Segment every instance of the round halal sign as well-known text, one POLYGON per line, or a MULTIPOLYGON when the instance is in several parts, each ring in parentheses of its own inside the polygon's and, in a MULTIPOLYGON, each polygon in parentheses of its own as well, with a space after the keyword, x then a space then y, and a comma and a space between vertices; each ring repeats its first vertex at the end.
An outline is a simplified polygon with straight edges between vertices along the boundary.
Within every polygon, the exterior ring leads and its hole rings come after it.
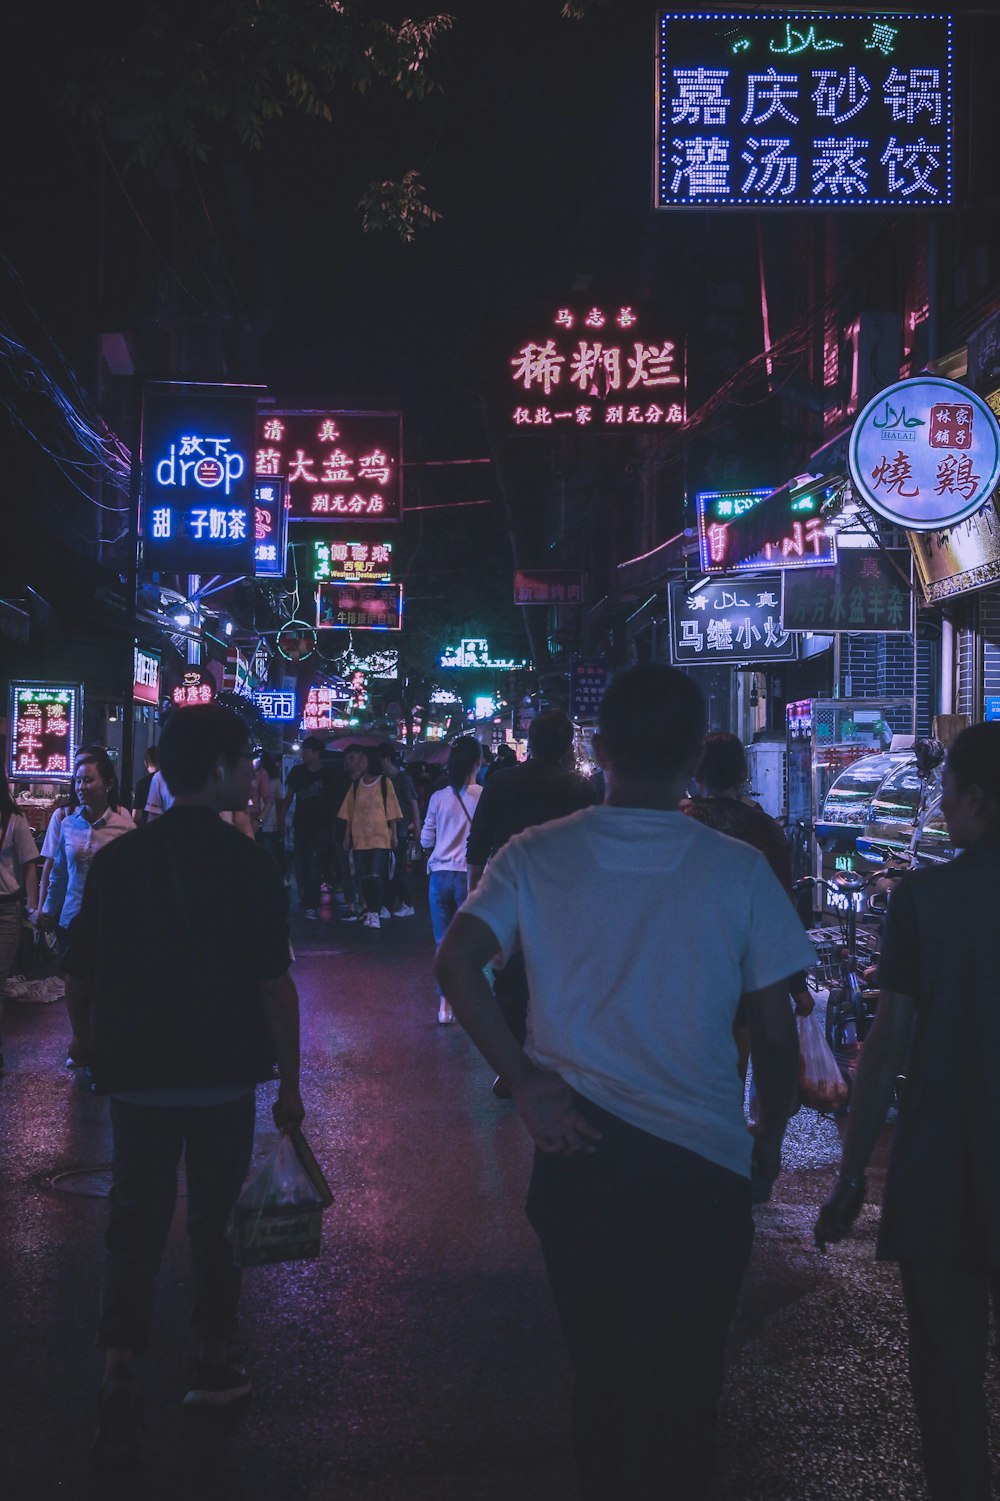
POLYGON ((849 468, 858 494, 874 511, 905 530, 938 531, 955 525, 979 510, 1000 482, 1000 429, 991 408, 969 388, 939 377, 923 376, 900 381, 879 393, 859 414, 852 431, 849 448, 849 468))

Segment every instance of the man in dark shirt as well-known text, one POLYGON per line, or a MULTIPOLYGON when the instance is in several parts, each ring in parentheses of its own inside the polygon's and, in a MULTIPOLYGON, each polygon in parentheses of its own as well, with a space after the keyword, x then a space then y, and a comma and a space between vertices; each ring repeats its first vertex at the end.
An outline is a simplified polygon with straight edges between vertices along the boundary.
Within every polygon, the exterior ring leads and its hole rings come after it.
POLYGON ((311 921, 318 920, 322 881, 328 878, 333 861, 333 841, 334 821, 348 786, 346 774, 337 772, 323 762, 324 741, 315 736, 308 736, 301 743, 302 763, 289 771, 280 823, 290 801, 294 796, 293 833, 294 863, 296 882, 305 918, 311 921))
MULTIPOLYGON (((573 722, 560 711, 544 711, 531 721, 528 738, 529 758, 525 764, 498 770, 487 778, 472 821, 467 848, 470 893, 476 889, 488 861, 514 836, 530 827, 565 817, 597 802, 593 785, 574 770, 573 722)), ((529 996, 523 958, 518 952, 495 975, 495 995, 505 1020, 518 1042, 524 1044, 529 996)), ((496 1079, 493 1091, 501 1098, 508 1097, 503 1081, 496 1079)))
POLYGON ((194 1327, 201 1343, 186 1406, 223 1406, 250 1393, 250 1379, 230 1359, 241 1279, 224 1232, 250 1162, 254 1133, 256 1084, 281 1075, 273 1116, 280 1129, 300 1123, 298 997, 291 978, 285 889, 272 860, 218 814, 246 807, 253 773, 252 750, 242 721, 223 709, 201 706, 174 712, 160 739, 161 766, 174 803, 164 816, 98 852, 91 867, 80 914, 72 924, 67 962, 67 999, 75 1034, 83 1040, 97 1091, 111 1094, 113 1169, 98 1335, 106 1360, 93 1457, 103 1462, 132 1453, 140 1414, 132 1361, 147 1345, 157 1269, 175 1209, 177 1165, 184 1154, 194 1272, 194 1327))
POLYGON ((917 871, 900 882, 890 901, 878 975, 880 997, 876 1020, 861 1053, 837 1186, 822 1208, 814 1233, 821 1248, 847 1236, 865 1197, 865 1170, 886 1115, 896 1078, 905 1068, 906 1076, 887 1177, 876 1256, 898 1261, 907 1313, 910 1373, 929 1492, 934 1501, 986 1501, 990 1494, 987 1410, 984 1389, 990 1329, 990 1299, 1000 1297, 1000 929, 995 917, 1000 878, 1000 724, 983 722, 961 733, 949 751, 944 771, 941 809, 958 858, 942 866, 917 871))

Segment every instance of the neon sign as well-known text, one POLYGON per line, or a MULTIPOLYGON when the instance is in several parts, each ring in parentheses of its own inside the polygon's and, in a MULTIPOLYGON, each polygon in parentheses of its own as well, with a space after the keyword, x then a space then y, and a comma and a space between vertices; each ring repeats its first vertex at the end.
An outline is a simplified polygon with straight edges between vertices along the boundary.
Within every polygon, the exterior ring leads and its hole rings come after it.
POLYGON ((726 662, 734 665, 796 659, 798 636, 782 628, 782 574, 775 574, 732 583, 710 578, 693 590, 683 583, 671 583, 668 588, 671 662, 678 666, 716 666, 726 662))
POLYGON ((288 516, 290 521, 354 522, 396 522, 402 518, 402 426, 399 412, 270 411, 261 416, 254 463, 259 479, 285 475, 288 487, 288 516))
POLYGON ((492 658, 488 641, 483 638, 463 638, 457 648, 448 648, 439 659, 439 666, 443 669, 487 669, 495 671, 516 671, 529 667, 530 663, 525 660, 492 658))
POLYGON ((777 492, 761 489, 696 493, 700 564, 706 574, 759 570, 763 567, 799 568, 824 566, 837 562, 836 539, 825 532, 819 512, 828 492, 804 488, 782 492, 777 502, 768 501, 768 510, 762 509, 762 503, 777 492), (751 540, 741 540, 740 518, 751 513, 758 519, 767 518, 761 536, 757 527, 751 540))
POLYGON ((367 677, 379 679, 395 680, 399 675, 399 653, 397 649, 378 650, 363 654, 352 652, 347 654, 346 664, 347 670, 363 672, 367 677))
POLYGON ((12 780, 23 779, 69 781, 72 776, 72 761, 82 703, 82 688, 78 685, 57 685, 14 682, 10 688, 10 748, 8 774, 12 780))
POLYGON ((325 580, 376 582, 391 582, 393 542, 361 543, 333 542, 314 540, 311 545, 312 575, 317 582, 325 580))
POLYGON ((287 524, 287 508, 285 502, 285 486, 282 477, 269 480, 257 480, 254 485, 254 572, 256 577, 284 578, 286 572, 287 524))
POLYGON ((135 646, 134 651, 134 674, 133 701, 158 707, 160 697, 160 653, 135 646))
POLYGON ((403 602, 403 587, 398 583, 367 584, 330 582, 319 584, 317 592, 318 626, 397 631, 402 630, 403 602))
POLYGON ((182 682, 173 688, 170 697, 175 708, 193 707, 213 703, 215 696, 215 687, 212 681, 203 677, 199 671, 185 673, 182 682))
POLYGON ((949 206, 953 196, 952 17, 837 11, 779 14, 772 10, 737 14, 659 13, 656 82, 655 208, 842 206, 892 208, 949 206))
POLYGON ((296 716, 294 691, 268 688, 252 690, 251 697, 252 701, 257 707, 263 719, 269 722, 292 722, 296 716))
POLYGON ((337 708, 344 703, 344 694, 327 685, 312 686, 308 692, 302 722, 306 732, 329 731, 340 723, 336 713, 337 708))
POLYGON ((643 428, 680 425, 685 421, 683 352, 681 346, 652 324, 646 332, 647 318, 634 305, 611 304, 558 307, 541 337, 524 342, 509 361, 509 378, 514 388, 513 425, 517 428, 643 428))
POLYGON ((177 383, 150 383, 144 388, 141 441, 143 558, 147 568, 172 572, 199 572, 205 569, 233 575, 252 573, 254 556, 252 467, 258 388, 177 383))

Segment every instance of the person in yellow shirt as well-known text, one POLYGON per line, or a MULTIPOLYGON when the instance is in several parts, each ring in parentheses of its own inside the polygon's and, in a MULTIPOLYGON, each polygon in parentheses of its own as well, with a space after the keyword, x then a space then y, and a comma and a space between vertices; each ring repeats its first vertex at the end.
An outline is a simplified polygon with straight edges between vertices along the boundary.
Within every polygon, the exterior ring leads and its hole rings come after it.
POLYGON ((377 749, 366 748, 367 770, 353 782, 337 815, 346 822, 344 848, 354 852, 355 871, 363 892, 366 910, 360 920, 365 927, 379 928, 383 917, 390 917, 386 901, 391 853, 398 847, 398 833, 403 816, 391 779, 382 773, 377 749))

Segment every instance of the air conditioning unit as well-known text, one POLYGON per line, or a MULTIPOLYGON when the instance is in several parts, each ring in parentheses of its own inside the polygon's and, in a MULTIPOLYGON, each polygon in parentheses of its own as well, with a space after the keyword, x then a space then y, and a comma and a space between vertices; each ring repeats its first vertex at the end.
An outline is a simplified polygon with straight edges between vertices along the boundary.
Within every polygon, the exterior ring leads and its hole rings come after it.
POLYGON ((902 350, 901 325, 899 318, 886 313, 862 312, 845 330, 840 369, 842 399, 845 403, 845 414, 859 411, 879 392, 899 379, 902 350))

